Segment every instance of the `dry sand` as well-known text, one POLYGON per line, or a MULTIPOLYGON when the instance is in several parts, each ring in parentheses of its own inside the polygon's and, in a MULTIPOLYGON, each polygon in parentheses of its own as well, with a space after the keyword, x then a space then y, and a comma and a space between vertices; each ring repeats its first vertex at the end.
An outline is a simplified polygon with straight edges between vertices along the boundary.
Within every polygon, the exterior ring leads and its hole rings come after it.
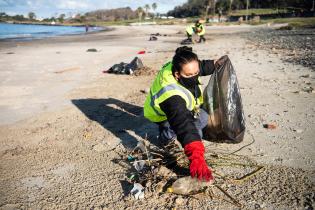
MULTIPOLYGON (((172 58, 174 51, 184 37, 183 26, 134 26, 132 27, 117 27, 112 31, 78 36, 53 38, 28 42, 0 42, 0 75, 1 79, 0 94, 1 132, 0 143, 0 209, 171 209, 239 209, 236 206, 217 197, 212 199, 205 196, 185 197, 168 194, 157 195, 153 192, 145 192, 145 199, 138 201, 127 195, 133 186, 125 182, 127 167, 114 161, 147 135, 153 140, 157 134, 156 126, 143 119, 142 108, 145 97, 144 90, 148 89, 154 77, 152 74, 136 76, 105 74, 101 72, 116 63, 131 61, 141 49, 147 53, 139 56, 147 66, 156 71, 166 62, 172 58), (149 34, 158 32, 168 36, 159 36, 157 41, 148 42, 149 34), (85 52, 90 48, 95 48, 99 52, 85 52)), ((314 127, 315 101, 313 92, 305 92, 305 87, 314 87, 315 72, 305 67, 281 61, 281 55, 257 48, 253 43, 246 40, 241 34, 261 28, 245 26, 207 27, 207 44, 196 44, 192 47, 201 59, 213 59, 228 54, 236 70, 241 90, 247 125, 247 132, 242 143, 235 145, 205 142, 208 152, 232 152, 253 141, 255 142, 236 153, 250 158, 265 166, 265 170, 248 181, 240 184, 227 184, 222 186, 248 209, 314 209, 314 127), (263 123, 277 123, 277 128, 273 130, 263 128, 263 123)))

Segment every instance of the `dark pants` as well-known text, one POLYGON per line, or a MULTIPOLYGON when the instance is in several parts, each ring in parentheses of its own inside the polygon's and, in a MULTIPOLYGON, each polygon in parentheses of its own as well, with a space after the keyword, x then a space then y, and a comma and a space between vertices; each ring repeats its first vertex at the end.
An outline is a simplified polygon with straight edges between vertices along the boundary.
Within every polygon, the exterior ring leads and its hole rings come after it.
POLYGON ((206 40, 206 38, 205 40, 204 35, 200 35, 199 43, 207 41, 206 40))
MULTIPOLYGON (((170 127, 170 125, 168 121, 164 121, 159 123, 158 122, 159 128, 159 140, 161 144, 166 144, 170 141, 176 138, 176 134, 175 133, 170 127)), ((206 126, 208 122, 208 118, 209 116, 207 112, 205 110, 201 109, 200 108, 200 113, 199 117, 195 119, 194 123, 198 131, 201 138, 202 140, 203 135, 202 131, 206 126)))
POLYGON ((192 35, 191 35, 187 32, 186 31, 187 39, 191 41, 192 41, 192 35))

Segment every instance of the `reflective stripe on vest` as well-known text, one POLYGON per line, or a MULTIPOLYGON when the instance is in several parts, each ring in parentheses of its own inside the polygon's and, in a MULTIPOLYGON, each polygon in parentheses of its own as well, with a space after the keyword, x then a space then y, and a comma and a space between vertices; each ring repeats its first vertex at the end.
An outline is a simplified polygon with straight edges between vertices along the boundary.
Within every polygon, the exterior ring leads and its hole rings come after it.
POLYGON ((157 109, 155 108, 154 103, 156 99, 157 99, 166 92, 169 91, 174 90, 178 90, 184 93, 187 97, 189 102, 188 106, 191 111, 193 109, 192 105, 193 101, 191 100, 195 100, 191 97, 191 95, 188 90, 176 84, 171 84, 169 85, 168 85, 159 90, 159 92, 154 95, 153 96, 151 90, 150 92, 151 98, 151 102, 150 104, 153 109, 157 115, 162 116, 166 116, 163 114, 159 113, 157 109))

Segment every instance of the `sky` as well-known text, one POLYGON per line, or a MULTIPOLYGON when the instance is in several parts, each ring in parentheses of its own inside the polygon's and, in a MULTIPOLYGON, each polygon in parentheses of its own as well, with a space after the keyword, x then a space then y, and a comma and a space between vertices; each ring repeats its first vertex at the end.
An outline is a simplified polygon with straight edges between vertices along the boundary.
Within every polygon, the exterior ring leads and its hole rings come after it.
POLYGON ((99 9, 109 9, 129 6, 134 10, 141 6, 143 7, 145 4, 149 4, 151 6, 154 1, 157 5, 156 12, 162 13, 166 13, 167 11, 171 10, 176 6, 180 5, 186 2, 188 0, 0 0, 0 12, 4 12, 10 15, 22 14, 26 15, 30 12, 35 12, 36 16, 40 18, 44 18, 48 17, 57 16, 63 13, 67 15, 67 16, 78 13, 83 13, 94 10, 99 9))

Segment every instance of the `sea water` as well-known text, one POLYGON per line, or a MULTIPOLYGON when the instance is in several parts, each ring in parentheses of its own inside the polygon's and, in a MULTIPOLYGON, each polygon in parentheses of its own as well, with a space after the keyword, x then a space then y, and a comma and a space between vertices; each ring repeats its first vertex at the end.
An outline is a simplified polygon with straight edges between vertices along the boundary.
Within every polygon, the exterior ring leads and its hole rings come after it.
MULTIPOLYGON (((22 24, 18 24, 0 23, 0 39, 25 39, 25 40, 42 38, 49 37, 64 35, 78 34, 85 33, 85 27, 83 26, 64 26, 48 25, 22 24)), ((89 32, 92 31, 97 31, 104 30, 104 28, 98 27, 89 27, 89 32)))

